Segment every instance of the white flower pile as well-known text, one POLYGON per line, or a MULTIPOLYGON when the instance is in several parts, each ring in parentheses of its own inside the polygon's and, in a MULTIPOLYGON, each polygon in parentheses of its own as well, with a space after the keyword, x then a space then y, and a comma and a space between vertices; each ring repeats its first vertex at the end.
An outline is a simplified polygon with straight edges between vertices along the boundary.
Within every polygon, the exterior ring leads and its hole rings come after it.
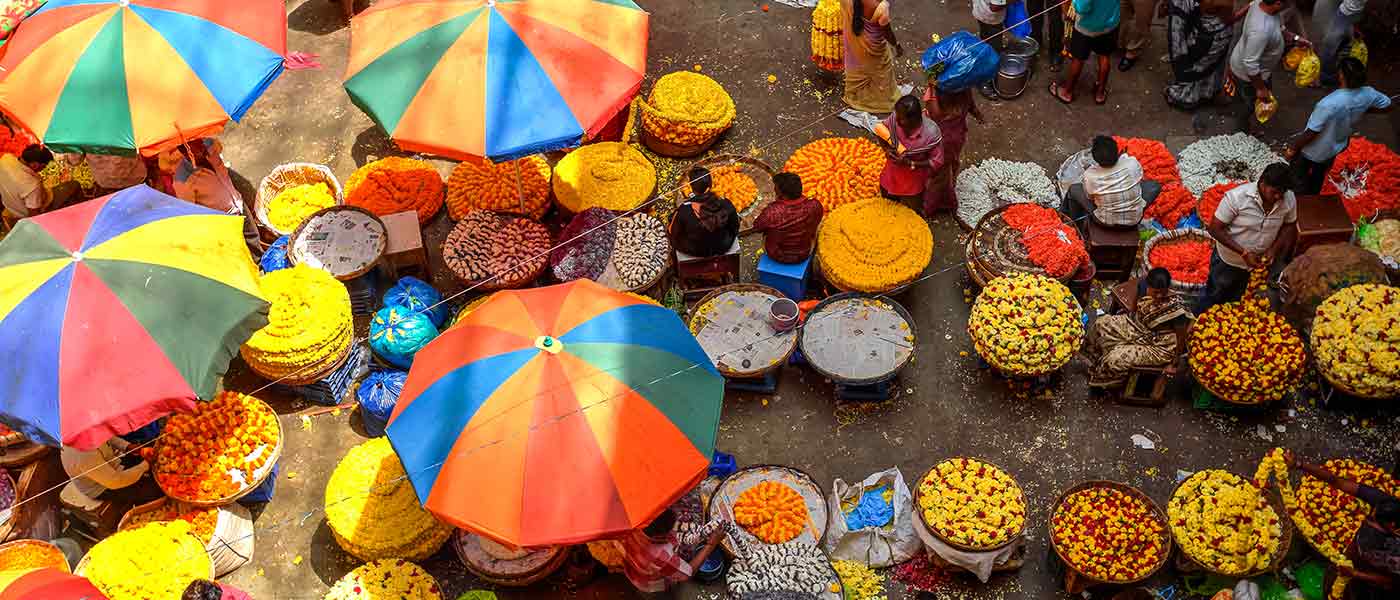
POLYGON ((1193 143, 1183 150, 1178 158, 1178 168, 1186 188, 1194 195, 1198 197, 1212 185, 1234 181, 1255 181, 1269 163, 1282 162, 1283 158, 1273 152, 1262 140, 1243 133, 1210 137, 1193 143))
POLYGON ((1053 208, 1058 208, 1061 200, 1051 179, 1043 167, 1034 163, 1006 161, 992 158, 966 169, 959 174, 956 184, 956 192, 958 200, 958 216, 967 224, 974 227, 985 214, 1003 205, 1028 202, 1033 202, 1053 208))

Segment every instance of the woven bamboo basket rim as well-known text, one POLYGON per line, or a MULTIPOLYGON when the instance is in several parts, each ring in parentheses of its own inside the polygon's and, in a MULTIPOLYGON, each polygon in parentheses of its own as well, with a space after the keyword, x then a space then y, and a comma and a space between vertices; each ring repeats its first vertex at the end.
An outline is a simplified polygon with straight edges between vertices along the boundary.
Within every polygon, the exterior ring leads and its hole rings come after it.
MULTIPOLYGON (((186 498, 173 493, 161 484, 160 478, 155 478, 157 484, 169 499, 184 503, 192 507, 199 508, 221 507, 235 502, 252 492, 265 482, 271 475, 282 454, 285 442, 285 431, 276 413, 262 400, 249 396, 249 398, 257 402, 273 416, 273 420, 277 427, 277 441, 271 450, 266 465, 270 465, 265 469, 263 473, 247 483, 241 490, 227 496, 214 499, 202 500, 186 498)), ((153 465, 158 464, 160 460, 160 455, 165 443, 165 439, 164 435, 155 445, 155 456, 152 461, 153 465)), ((206 545, 201 540, 201 547, 206 545)))
POLYGON ((973 282, 979 287, 985 287, 990 280, 996 278, 989 272, 985 272, 982 266, 975 259, 973 255, 973 239, 970 235, 964 245, 965 251, 964 263, 966 271, 973 282))
POLYGON ((1157 573, 1168 561, 1172 551, 1173 541, 1165 511, 1147 495, 1136 487, 1124 483, 1108 480, 1088 480, 1070 487, 1057 498, 1048 521, 1049 537, 1052 549, 1066 567, 1076 572, 1078 576, 1098 584, 1128 585, 1144 581, 1157 573), (1163 528, 1161 536, 1163 548, 1152 567, 1139 577, 1128 580, 1108 580, 1095 577, 1082 572, 1069 561, 1054 536, 1054 519, 1070 496, 1078 492, 1095 488, 1107 488, 1116 490, 1143 501, 1148 507, 1154 518, 1163 528))
POLYGON ((275 234, 275 237, 290 235, 293 231, 283 231, 272 224, 267 214, 268 204, 282 191, 296 185, 322 183, 326 183, 336 206, 344 205, 344 191, 334 172, 324 165, 306 162, 292 162, 279 165, 261 179, 254 197, 253 214, 259 227, 275 234), (285 177, 289 174, 298 174, 294 181, 273 182, 274 177, 285 177), (320 177, 312 177, 313 173, 320 177))
POLYGON ((952 456, 936 463, 922 474, 914 487, 914 510, 925 529, 944 543, 956 549, 968 552, 989 552, 1001 549, 1015 542, 1023 536, 1029 518, 1028 514, 1023 517, 1021 528, 1004 542, 993 546, 983 547, 972 546, 953 541, 947 538, 928 523, 921 502, 922 493, 921 489, 923 480, 938 467, 942 464, 961 459, 974 460, 993 467, 999 470, 1009 478, 1022 500, 1022 504, 1027 508, 1024 492, 1011 472, 988 460, 967 456, 952 456))
MULTIPOLYGON (((1280 528, 1280 539, 1277 547, 1266 567, 1240 574, 1227 574, 1208 567, 1191 556, 1184 544, 1177 540, 1175 531, 1168 527, 1168 532, 1184 560, 1206 572, 1233 578, 1249 578, 1273 571, 1282 565, 1291 545, 1294 529, 1292 520, 1277 494, 1260 488, 1259 492, 1265 499, 1278 517, 1280 528)), ((1168 503, 1177 496, 1183 486, 1190 477, 1177 483, 1168 499, 1168 503)), ((1254 485, 1248 478, 1239 477, 1247 485, 1254 485)), ((1227 472, 1222 469, 1208 469, 1227 472)))
MULTIPOLYGON (((991 219, 1001 219, 1001 215, 1012 206, 1032 203, 1011 203, 993 209, 984 214, 973 229, 969 239, 967 252, 969 260, 976 261, 985 272, 994 276, 986 281, 1011 274, 1004 272, 999 268, 993 266, 980 252, 976 252, 975 240, 981 236, 986 235, 995 237, 997 230, 992 229, 991 219)), ((1037 266, 1034 270, 1017 269, 1016 272, 1040 275, 1066 283, 1074 277, 1075 271, 1061 277, 1054 277, 1048 274, 1044 269, 1037 266)), ((1058 210, 1054 211, 1063 225, 1077 229, 1074 222, 1058 210)), ((1005 229, 1010 227, 1001 220, 1005 229)), ((991 249, 996 250, 997 246, 993 244, 991 249)))
POLYGON ((263 373, 249 362, 249 367, 257 374, 269 380, 288 386, 297 386, 308 385, 321 380, 333 373, 346 363, 353 352, 355 345, 352 332, 350 333, 351 341, 344 349, 340 351, 334 359, 328 362, 321 368, 315 371, 307 371, 304 375, 298 376, 299 370, 287 375, 275 376, 263 373))
MULTIPOLYGON (((511 289, 519 289, 528 287, 538 280, 550 267, 549 253, 545 253, 539 258, 543 258, 538 268, 534 269, 525 277, 517 282, 509 284, 502 283, 503 278, 499 275, 479 280, 471 280, 464 277, 454 268, 451 263, 447 263, 448 270, 458 282, 472 289, 487 292, 511 289)), ((490 213, 501 219, 523 219, 543 227, 545 226, 539 221, 519 212, 487 211, 481 209, 475 209, 490 213)), ((447 246, 446 236, 441 247, 444 254, 447 246)), ((453 230, 458 226, 454 223, 453 230)))
MULTIPOLYGON (((713 290, 705 295, 693 306, 695 307, 686 318, 686 325, 689 330, 693 327, 700 315, 700 309, 724 293, 729 292, 761 292, 780 299, 787 297, 772 287, 754 283, 737 283, 727 285, 713 290)), ((748 378, 759 377, 782 366, 786 363, 797 346, 798 333, 792 329, 792 342, 779 360, 771 365, 752 371, 737 371, 718 364, 715 365, 722 375, 731 377, 748 378)))
POLYGON ((24 538, 10 541, 0 545, 0 557, 9 551, 29 547, 36 547, 50 552, 58 557, 58 561, 47 566, 47 568, 58 568, 66 573, 71 571, 64 554, 60 548, 47 541, 29 538, 24 538))
POLYGON ((1320 362, 1317 371, 1329 385, 1349 395, 1360 399, 1381 401, 1396 399, 1398 395, 1370 394, 1361 393, 1349 385, 1337 380, 1325 369, 1321 367, 1320 362))
MULTIPOLYGON (((887 296, 860 292, 843 292, 827 297, 808 311, 809 319, 817 316, 829 305, 845 300, 861 298, 880 301, 890 305, 892 309, 905 320, 909 327, 908 335, 914 336, 917 344, 918 335, 914 319, 904 306, 887 296)), ((834 373, 811 361, 806 349, 805 326, 798 329, 798 348, 804 357, 808 357, 808 365, 824 377, 836 382, 859 385, 883 381, 892 377, 913 361, 914 354, 912 350, 907 358, 882 375, 868 378, 854 379, 834 373)))
MULTIPOLYGON (((1157 235, 1143 243, 1141 264, 1139 271, 1143 276, 1153 268, 1150 257, 1152 250, 1159 244, 1177 242, 1193 236, 1213 243, 1213 239, 1205 229, 1190 227, 1172 229, 1157 235)), ((1172 278, 1171 288, 1179 293, 1194 294, 1204 290, 1206 283, 1189 283, 1172 278)))
POLYGON ((697 166, 712 169, 734 164, 743 168, 756 169, 768 177, 755 177, 753 173, 744 173, 754 180, 757 190, 755 199, 742 211, 738 212, 741 222, 741 228, 750 228, 763 210, 776 199, 776 192, 771 179, 777 172, 774 168, 763 161, 756 158, 737 154, 716 154, 689 164, 678 174, 674 190, 679 202, 685 199, 684 191, 688 182, 689 172, 697 166))
POLYGON ((732 123, 714 132, 702 143, 691 145, 685 145, 673 143, 662 139, 648 129, 642 119, 638 118, 637 126, 640 131, 639 137, 642 143, 653 152, 661 156, 672 158, 688 158, 700 155, 714 146, 723 135, 732 127, 732 123))
POLYGON ((287 249, 287 256, 290 263, 294 265, 301 263, 294 249, 297 241, 305 230, 306 225, 321 216, 328 213, 350 211, 357 212, 369 217, 380 229, 383 233, 375 258, 363 267, 351 273, 335 276, 338 280, 347 281, 358 277, 368 272, 378 265, 387 249, 388 231, 387 227, 378 216, 366 209, 351 205, 337 205, 320 210, 306 218, 288 238, 287 249))
MULTIPOLYGON (((86 570, 90 563, 91 550, 82 557, 77 564, 72 573, 79 576, 86 576, 86 570)), ((186 535, 195 540, 196 544, 201 548, 201 554, 207 558, 208 556, 205 546, 198 538, 191 533, 187 533, 186 535)), ((209 559, 209 575, 204 579, 213 580, 216 578, 215 573, 215 567, 212 559, 209 559)))
POLYGON ((544 551, 553 553, 549 560, 536 570, 517 577, 509 577, 499 573, 488 572, 469 561, 462 548, 461 536, 470 533, 458 528, 452 535, 449 541, 454 553, 465 568, 473 574, 493 584, 508 587, 524 587, 537 582, 551 575, 561 567, 568 558, 569 554, 567 546, 556 546, 544 551))
MULTIPOLYGON (((714 490, 709 500, 704 503, 704 517, 707 522, 718 518, 715 514, 717 502, 714 501, 729 483, 738 481, 739 477, 755 471, 768 470, 786 471, 799 481, 815 490, 825 512, 826 506, 826 491, 811 475, 799 468, 791 466, 764 463, 750 465, 737 470, 724 478, 714 490)), ((823 519, 818 520, 813 517, 809 508, 808 520, 815 538, 815 545, 820 552, 827 528, 827 519, 831 515, 825 514, 823 519)), ((726 534, 721 545, 731 557, 738 555, 726 534)), ((759 544, 767 544, 759 540, 759 544)), ((743 528, 736 523, 736 527, 743 528)))

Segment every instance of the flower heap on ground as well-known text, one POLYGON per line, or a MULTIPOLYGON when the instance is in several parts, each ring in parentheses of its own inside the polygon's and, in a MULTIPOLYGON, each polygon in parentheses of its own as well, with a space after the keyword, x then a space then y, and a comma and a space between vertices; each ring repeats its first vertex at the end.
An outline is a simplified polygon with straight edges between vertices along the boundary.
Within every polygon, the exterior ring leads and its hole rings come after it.
POLYGON ((1350 391, 1367 397, 1388 398, 1400 395, 1400 288, 1375 284, 1361 284, 1345 288, 1331 295, 1318 307, 1313 325, 1311 341, 1318 369, 1325 377, 1350 391))
POLYGON ((652 163, 639 151, 630 145, 618 142, 599 142, 574 149, 556 164, 553 180, 553 189, 559 205, 570 212, 577 213, 589 208, 598 207, 613 210, 630 210, 636 208, 651 195, 656 185, 656 170, 652 163))
POLYGON ((807 144, 795 151, 786 163, 783 170, 799 175, 802 179, 805 194, 819 201, 828 213, 843 205, 879 196, 879 178, 884 166, 886 157, 880 147, 870 140, 862 138, 825 138, 807 144))
POLYGON ((1257 269, 1252 272, 1245 296, 1238 302, 1215 305, 1199 316, 1192 330, 1189 347, 1189 363, 1196 378, 1208 390, 1231 402, 1243 404, 1259 404, 1278 400, 1298 386, 1302 379, 1305 360, 1303 341, 1294 328, 1280 315, 1269 308, 1266 292, 1267 269, 1257 269))
POLYGON ((763 481, 741 493, 733 505, 735 521, 751 534, 766 543, 777 544, 789 541, 801 534, 808 522, 809 517, 805 499, 788 485, 774 481, 763 481))
MULTIPOLYGON (((752 177, 744 171, 742 165, 736 163, 717 167, 709 170, 712 182, 711 191, 718 196, 727 200, 732 204, 737 212, 741 213, 751 206, 757 198, 758 192, 756 183, 752 177)), ((683 185, 683 192, 687 197, 693 193, 688 177, 683 185)))
POLYGON ((1019 242, 1032 262, 1043 269, 1050 276, 1058 279, 1070 276, 1090 261, 1085 246, 1076 229, 1064 223, 1057 211, 1040 205, 1023 203, 1011 206, 1002 213, 1003 220, 1011 227, 1020 232, 1019 242))
POLYGON ((1033 163, 1005 161, 993 158, 964 169, 957 177, 956 192, 958 199, 957 216, 968 226, 975 227, 985 214, 1004 205, 1029 202, 1058 209, 1061 199, 1053 182, 1042 166, 1033 163))
POLYGON ((993 549, 1009 543, 1023 531, 1026 518, 1026 505, 1022 491, 1012 478, 996 466, 976 459, 955 458, 941 462, 928 472, 919 483, 919 502, 925 524, 936 534, 948 541, 975 549, 993 549))
POLYGON ((441 594, 436 580, 418 565, 402 559, 384 559, 371 561, 352 570, 336 582, 324 597, 324 600, 440 600, 441 594))
POLYGON ((461 219, 469 210, 477 209, 527 215, 535 219, 541 218, 549 208, 551 169, 543 155, 534 155, 499 164, 483 158, 464 161, 455 166, 447 181, 446 204, 450 217, 455 220, 461 219))
POLYGON ((1186 147, 1179 156, 1177 164, 1184 186, 1194 195, 1200 196, 1212 185, 1234 181, 1255 181, 1265 168, 1270 164, 1283 161, 1281 157, 1272 151, 1263 141, 1244 133, 1216 136, 1197 141, 1186 147))
POLYGON ((634 213, 621 218, 616 223, 614 241, 608 271, 610 276, 605 278, 608 284, 622 290, 637 289, 657 280, 668 265, 670 248, 664 223, 647 213, 634 213))
POLYGON ((163 523, 150 523, 134 529, 120 531, 100 541, 88 552, 83 575, 107 597, 113 600, 167 600, 179 597, 194 579, 211 579, 211 562, 204 545, 191 532, 190 524, 182 520, 163 523))
POLYGON ((467 212, 449 233, 444 242, 442 255, 447 265, 462 281, 471 283, 488 281, 491 287, 504 288, 518 287, 529 283, 543 271, 548 261, 551 237, 547 227, 528 218, 502 215, 483 210, 472 210, 467 212))
POLYGON ((153 476, 163 491, 173 498, 189 501, 211 501, 225 499, 249 488, 259 476, 271 468, 270 460, 279 440, 279 427, 275 413, 261 399, 226 390, 207 403, 196 403, 193 412, 172 415, 167 422, 157 448, 153 476))
POLYGON ((1144 216, 1152 219, 1165 227, 1171 228, 1175 227, 1196 208, 1197 200, 1180 182, 1165 185, 1157 197, 1147 207, 1144 212, 1144 216))
POLYGON ((842 33, 844 27, 840 0, 820 0, 813 11, 810 37, 811 59, 818 67, 831 72, 840 72, 844 70, 842 33))
POLYGON ((381 437, 360 444, 351 449, 335 468, 327 485, 324 501, 327 522, 336 540, 346 551, 362 560, 394 559, 423 560, 436 552, 452 533, 452 527, 439 522, 421 506, 399 459, 386 438, 381 437))
POLYGON ((322 182, 310 184, 301 184, 287 188, 278 193, 269 203, 266 211, 269 222, 279 233, 291 233, 307 218, 318 211, 335 205, 335 199, 328 185, 322 182))
POLYGON ((1204 227, 1208 227, 1214 223, 1214 216, 1226 192, 1246 183, 1242 181, 1229 181, 1212 185, 1201 194, 1197 207, 1198 215, 1204 227))
POLYGON ((398 157, 388 157, 367 164, 354 171, 346 184, 346 204, 363 208, 380 217, 406 211, 416 211, 420 224, 429 221, 444 204, 444 184, 441 176, 432 165, 422 160, 398 157))
MULTIPOLYGON (((1271 478, 1276 482, 1286 511, 1301 534, 1326 558, 1339 567, 1351 568, 1353 564, 1345 551, 1369 511, 1369 507, 1357 499, 1337 490, 1310 476, 1304 476, 1303 486, 1296 495, 1289 478, 1283 448, 1275 448, 1265 455, 1256 469, 1253 485, 1263 490, 1271 478), (1354 519, 1354 524, 1346 534, 1347 527, 1354 519)), ((1355 481, 1382 483, 1382 477, 1390 483, 1387 493, 1396 493, 1395 482, 1374 467, 1360 462, 1348 461, 1329 461, 1324 468, 1355 481), (1362 480, 1373 471, 1378 477, 1362 480)), ((1328 600, 1341 600, 1349 580, 1348 576, 1338 573, 1328 593, 1328 600)))
POLYGON ((1113 136, 1120 152, 1128 154, 1139 161, 1143 169, 1145 180, 1154 181, 1164 186, 1181 183, 1181 177, 1178 168, 1176 158, 1169 152, 1164 143, 1150 139, 1113 136))
POLYGON ((885 600, 884 587, 884 577, 864 563, 850 560, 834 560, 832 565, 844 587, 846 600, 885 600))
POLYGON ((871 292, 887 291, 912 281, 926 268, 932 258, 933 236, 928 224, 914 211, 896 202, 881 198, 874 198, 841 206, 828 212, 819 225, 815 255, 823 274, 831 283, 844 290, 871 292))
POLYGON ((133 529, 154 522, 170 522, 180 519, 191 524, 191 533, 206 545, 212 541, 218 522, 219 511, 218 507, 183 507, 174 501, 167 499, 157 508, 144 512, 132 514, 122 526, 121 530, 133 529))
POLYGON ((1211 571, 1230 576, 1240 576, 1264 570, 1271 566, 1281 543, 1283 530, 1280 518, 1258 487, 1240 477, 1226 471, 1213 469, 1196 472, 1180 485, 1168 503, 1167 514, 1173 537, 1187 557, 1211 571))
POLYGON ((301 264, 264 275, 260 281, 261 291, 270 304, 267 326, 253 334, 241 349, 241 355, 254 371, 269 379, 276 380, 284 378, 306 379, 322 371, 341 356, 351 344, 353 335, 350 299, 346 287, 326 271, 301 264))
POLYGON ((1165 529, 1153 507, 1145 499, 1112 487, 1098 486, 1081 490, 1069 495, 1057 506, 1051 522, 1051 535, 1061 556, 1076 570, 1098 580, 1110 582, 1131 582, 1147 577, 1163 561, 1168 548, 1165 529))
POLYGON ((1147 256, 1147 265, 1148 269, 1158 267, 1165 268, 1170 272, 1172 281, 1195 285, 1203 285, 1208 276, 1210 258, 1215 244, 1207 235, 1193 233, 1196 230, 1177 230, 1188 233, 1168 239, 1162 239, 1153 245, 1147 256))
POLYGON ((1000 372, 1015 376, 1036 376, 1046 374, 1062 367, 1077 350, 1084 336, 1080 307, 1064 284, 1044 276, 1027 274, 1014 274, 995 279, 984 288, 974 304, 968 322, 968 330, 979 355, 1000 372))
POLYGON ((1336 159, 1326 178, 1323 189, 1323 194, 1340 194, 1344 205, 1353 222, 1363 217, 1372 218, 1377 211, 1400 207, 1400 156, 1382 144, 1380 145, 1357 135, 1351 139, 1349 145, 1336 159))
POLYGON ((700 146, 730 127, 736 115, 736 107, 733 99, 717 81, 703 74, 687 71, 680 71, 667 74, 658 79, 641 110, 642 125, 648 133, 666 142, 684 146, 700 146))

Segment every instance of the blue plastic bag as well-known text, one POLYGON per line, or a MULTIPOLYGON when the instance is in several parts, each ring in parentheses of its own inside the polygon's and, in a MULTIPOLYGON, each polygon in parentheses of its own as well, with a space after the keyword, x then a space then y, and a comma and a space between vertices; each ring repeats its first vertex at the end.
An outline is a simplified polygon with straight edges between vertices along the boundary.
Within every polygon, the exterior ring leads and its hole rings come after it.
POLYGON ((377 370, 370 373, 361 383, 356 392, 356 398, 360 407, 362 423, 372 438, 382 436, 388 420, 395 406, 407 376, 407 372, 398 370, 377 370))
POLYGON ((921 64, 927 76, 935 81, 938 90, 942 92, 956 92, 971 88, 993 79, 996 75, 1000 59, 999 55, 990 45, 981 43, 978 37, 964 30, 959 30, 927 49, 921 57, 921 64))
POLYGON ((430 318, 434 326, 440 328, 448 316, 449 308, 446 304, 440 304, 442 297, 440 293, 429 284, 410 275, 402 278, 385 293, 383 300, 385 306, 400 306, 410 311, 422 312, 430 318))
POLYGON ((264 274, 283 269, 289 268, 292 266, 287 255, 288 236, 281 236, 274 241, 264 253, 259 261, 259 268, 264 274))
POLYGON ((1031 36, 1032 31, 1027 10, 1024 3, 1020 0, 1008 4, 1006 8, 1006 15, 1005 24, 1010 27, 1010 33, 1018 37, 1026 38, 1031 36))
POLYGON ((391 364, 406 369, 411 366, 415 354, 438 335, 438 330, 426 315, 397 306, 387 306, 377 311, 371 323, 369 344, 374 353, 391 364))

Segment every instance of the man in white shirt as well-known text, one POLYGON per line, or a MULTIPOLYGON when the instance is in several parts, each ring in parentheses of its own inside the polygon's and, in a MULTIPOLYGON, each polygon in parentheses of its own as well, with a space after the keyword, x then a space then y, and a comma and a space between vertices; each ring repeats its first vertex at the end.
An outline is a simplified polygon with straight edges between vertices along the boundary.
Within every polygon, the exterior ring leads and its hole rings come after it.
POLYGON ((1062 205, 1066 215, 1077 222, 1089 214, 1094 221, 1109 227, 1136 227, 1141 221, 1145 207, 1160 191, 1160 185, 1150 181, 1143 181, 1144 173, 1139 161, 1127 153, 1121 153, 1114 138, 1100 135, 1094 138, 1091 147, 1091 155, 1095 163, 1084 171, 1082 182, 1071 186, 1062 205))
POLYGON ((1284 29, 1280 14, 1285 8, 1284 0, 1254 0, 1249 6, 1244 17, 1240 35, 1228 58, 1229 74, 1238 91, 1237 117, 1239 130, 1248 133, 1252 124, 1255 105, 1258 100, 1272 101, 1271 80, 1273 67, 1280 63, 1284 53, 1286 40, 1305 47, 1311 46, 1308 40, 1284 29))
MULTIPOLYGON (((972 14, 979 24, 978 34, 980 39, 999 52, 1003 49, 1004 38, 1000 33, 1003 28, 1006 16, 1007 0, 972 0, 972 14)), ((1000 98, 994 87, 993 83, 990 79, 979 87, 982 94, 989 99, 996 100, 1000 98)))
POLYGON ((1293 193, 1293 178, 1287 163, 1274 163, 1265 168, 1258 181, 1238 186, 1225 194, 1208 229, 1216 244, 1212 255, 1205 293, 1198 308, 1197 315, 1215 305, 1239 300, 1246 291, 1250 271, 1257 268, 1268 268, 1274 272, 1283 265, 1281 258, 1291 247, 1297 235, 1294 225, 1297 217, 1296 200, 1293 193))

